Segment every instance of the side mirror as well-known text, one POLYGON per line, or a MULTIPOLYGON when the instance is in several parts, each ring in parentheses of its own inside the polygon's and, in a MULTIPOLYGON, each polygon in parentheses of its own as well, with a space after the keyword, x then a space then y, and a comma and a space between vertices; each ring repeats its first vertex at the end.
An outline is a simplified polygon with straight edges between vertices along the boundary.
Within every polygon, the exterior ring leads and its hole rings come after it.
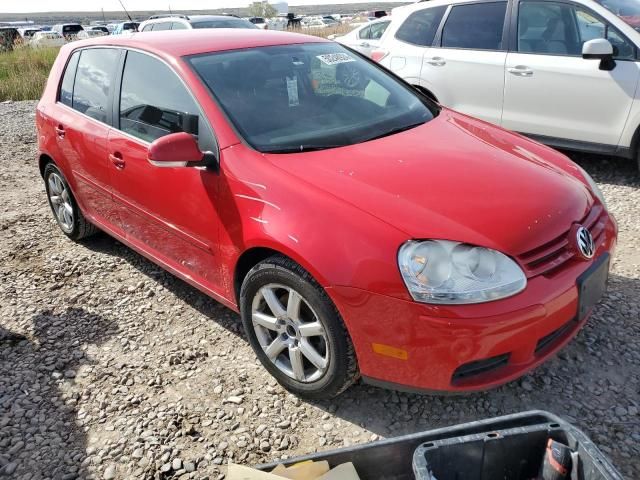
POLYGON ((610 71, 614 69, 616 65, 613 57, 614 55, 614 47, 607 39, 601 38, 591 40, 584 43, 582 53, 584 59, 595 59, 600 60, 600 70, 610 71))
POLYGON ((202 152, 200 149, 194 136, 185 132, 180 132, 171 134, 158 138, 149 146, 148 153, 148 161, 156 167, 195 167, 193 166, 212 168, 218 171, 218 162, 216 156, 211 152, 202 152))

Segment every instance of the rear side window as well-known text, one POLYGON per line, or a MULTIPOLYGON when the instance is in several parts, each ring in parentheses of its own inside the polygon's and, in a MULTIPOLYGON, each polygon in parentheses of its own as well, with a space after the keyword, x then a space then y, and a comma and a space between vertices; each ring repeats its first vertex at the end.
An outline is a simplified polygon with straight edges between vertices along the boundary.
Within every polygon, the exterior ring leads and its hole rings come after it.
POLYGON ((396 34, 397 39, 411 44, 423 46, 431 46, 445 11, 447 7, 428 8, 415 12, 409 16, 398 30, 396 34))
POLYGON ((109 109, 109 97, 113 87, 114 76, 118 63, 119 50, 109 49, 98 48, 82 50, 79 60, 73 90, 72 108, 81 112, 92 118, 106 123, 108 118, 107 113, 109 109))
POLYGON ((161 22, 163 23, 158 23, 154 24, 152 30, 154 31, 158 31, 171 30, 172 24, 172 22, 161 22))
POLYGON ((147 142, 152 142, 156 139, 171 133, 185 132, 200 136, 200 146, 205 150, 212 150, 212 136, 200 114, 199 108, 183 84, 172 70, 162 62, 145 54, 130 51, 127 55, 122 81, 120 105, 120 130, 147 142), (148 82, 151 77, 154 82, 148 82))
POLYGON ((71 57, 67 64, 67 65, 60 88, 59 101, 67 106, 72 107, 73 90, 75 77, 80 54, 77 50, 71 57))
POLYGON ((173 22, 172 25, 172 30, 178 30, 187 29, 187 26, 182 23, 178 22, 173 22))
POLYGON ((451 48, 483 50, 502 50, 502 40, 507 2, 487 3, 454 6, 447 19, 442 34, 442 47, 451 48))

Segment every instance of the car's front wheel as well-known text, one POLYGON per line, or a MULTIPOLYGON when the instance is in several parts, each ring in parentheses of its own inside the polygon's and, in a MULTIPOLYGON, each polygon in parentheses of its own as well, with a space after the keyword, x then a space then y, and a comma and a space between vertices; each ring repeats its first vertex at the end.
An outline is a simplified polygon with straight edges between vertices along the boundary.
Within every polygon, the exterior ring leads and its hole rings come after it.
POLYGON ((240 305, 243 324, 250 343, 263 365, 285 388, 302 397, 318 400, 334 397, 350 386, 358 377, 357 363, 352 343, 339 313, 324 291, 304 269, 294 262, 282 256, 274 256, 255 266, 247 275, 241 288, 240 305))
POLYGON ((54 163, 48 163, 44 170, 44 178, 47 197, 54 216, 60 228, 66 236, 74 240, 79 240, 95 233, 98 231, 94 225, 87 221, 80 210, 68 184, 63 174, 54 163))

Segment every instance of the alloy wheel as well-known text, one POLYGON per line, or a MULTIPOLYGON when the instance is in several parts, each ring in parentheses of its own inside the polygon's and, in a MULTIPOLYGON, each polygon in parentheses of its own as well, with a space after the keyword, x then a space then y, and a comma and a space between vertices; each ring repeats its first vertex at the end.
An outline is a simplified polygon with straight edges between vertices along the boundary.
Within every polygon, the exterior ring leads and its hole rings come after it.
POLYGON ((269 284, 260 288, 255 295, 252 304, 252 324, 258 340, 268 359, 283 373, 299 382, 308 383, 317 381, 323 376, 328 366, 330 353, 328 337, 324 326, 317 315, 300 293, 293 288, 278 284, 269 284))
POLYGON ((74 224, 73 207, 68 190, 62 178, 56 173, 51 173, 48 178, 48 194, 53 210, 60 225, 63 230, 68 233, 72 231, 74 224))

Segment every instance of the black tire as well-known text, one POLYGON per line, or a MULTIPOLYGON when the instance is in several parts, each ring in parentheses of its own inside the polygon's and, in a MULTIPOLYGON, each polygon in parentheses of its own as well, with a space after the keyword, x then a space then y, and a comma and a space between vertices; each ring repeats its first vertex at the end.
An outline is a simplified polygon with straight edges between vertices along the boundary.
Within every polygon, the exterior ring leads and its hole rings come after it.
POLYGON ((77 241, 92 235, 100 230, 96 227, 85 218, 77 204, 70 187, 63 174, 60 170, 54 163, 51 162, 46 165, 43 175, 47 195, 47 199, 52 211, 54 217, 63 233, 72 240, 77 241), (72 221, 70 226, 66 227, 59 218, 51 199, 50 178, 54 175, 60 178, 66 190, 72 211, 72 221))
POLYGON ((339 313, 323 289, 306 270, 288 258, 279 255, 275 255, 259 263, 248 272, 242 284, 239 304, 245 332, 251 345, 262 364, 269 372, 284 388, 301 397, 311 400, 320 400, 333 398, 344 391, 358 379, 359 374, 355 352, 349 334, 339 313), (296 290, 312 310, 324 328, 328 342, 328 364, 321 377, 312 382, 300 382, 280 370, 266 355, 256 334, 252 319, 252 307, 254 298, 261 288, 270 284, 279 284, 296 290))

